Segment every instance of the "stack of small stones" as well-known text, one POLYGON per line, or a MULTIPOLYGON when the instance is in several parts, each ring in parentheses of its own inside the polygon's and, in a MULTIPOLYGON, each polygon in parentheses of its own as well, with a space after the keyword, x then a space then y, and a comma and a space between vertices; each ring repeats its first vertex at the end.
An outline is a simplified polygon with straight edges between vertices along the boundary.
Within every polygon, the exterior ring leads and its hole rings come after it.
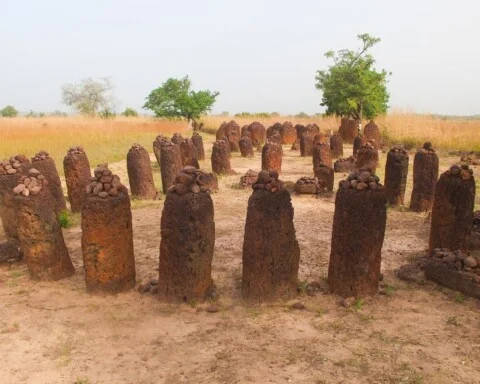
POLYGON ((181 135, 180 133, 174 133, 174 134, 171 139, 171 143, 172 142, 175 144, 179 145, 184 139, 181 135))
POLYGON ((340 173, 345 173, 350 172, 354 170, 355 166, 356 159, 352 156, 351 156, 347 158, 341 158, 334 162, 334 171, 340 173))
POLYGON ((467 180, 471 179, 473 174, 473 170, 469 168, 469 164, 463 164, 459 165, 454 165, 450 167, 450 169, 445 172, 447 175, 460 176, 463 180, 467 180))
POLYGON ((241 176, 239 184, 239 188, 245 189, 251 186, 256 182, 258 177, 258 173, 250 169, 249 169, 244 176, 241 176))
POLYGON ((182 171, 178 173, 172 186, 168 188, 168 192, 174 192, 180 195, 184 195, 189 192, 192 192, 196 194, 202 192, 210 192, 210 188, 206 185, 205 174, 204 172, 194 167, 190 166, 185 166, 182 171))
POLYGON ((0 164, 0 175, 11 175, 15 174, 21 171, 19 170, 24 163, 28 162, 28 159, 23 155, 18 155, 8 159, 4 159, 0 164))
POLYGON ((67 152, 67 155, 84 154, 85 152, 83 148, 84 147, 78 146, 73 146, 75 147, 70 147, 67 152))
POLYGON ((278 178, 279 175, 278 172, 272 171, 271 172, 264 170, 260 172, 259 171, 257 181, 253 185, 253 190, 264 190, 272 192, 280 191, 284 189, 284 183, 280 180, 278 178))
POLYGON ((432 146, 432 143, 430 142, 425 142, 423 145, 423 147, 418 149, 417 152, 422 153, 435 153, 435 151, 432 146))
POLYGON ((294 191, 299 194, 317 194, 320 190, 321 189, 319 183, 318 178, 314 177, 315 178, 307 177, 302 177, 295 183, 294 187, 294 191))
POLYGON ((101 198, 107 198, 108 196, 117 197, 120 191, 128 194, 126 187, 121 183, 120 179, 117 175, 113 175, 111 171, 108 168, 108 164, 99 164, 94 171, 94 177, 92 177, 91 182, 86 189, 87 194, 92 194, 97 196, 101 198))
POLYGON ((23 194, 21 195, 26 196, 33 195, 34 196, 39 194, 43 188, 48 185, 46 178, 42 175, 40 173, 37 169, 33 168, 28 170, 28 175, 23 175, 20 180, 20 182, 13 190, 14 193, 18 195, 23 194))
POLYGON ((379 178, 369 169, 363 168, 352 172, 348 175, 347 179, 339 182, 340 188, 347 189, 349 188, 359 190, 365 190, 369 189, 373 190, 383 187, 379 182, 379 178))
POLYGON ((32 158, 32 162, 34 162, 44 160, 50 157, 49 153, 45 151, 41 151, 37 153, 36 153, 34 157, 32 158))
POLYGON ((463 154, 460 161, 463 163, 466 163, 470 165, 480 165, 480 160, 477 155, 473 152, 471 152, 467 154, 463 154))
POLYGON ((432 257, 433 261, 438 261, 444 263, 450 269, 460 271, 467 276, 472 278, 476 284, 480 284, 480 258, 472 256, 467 255, 463 253, 459 250, 454 251, 444 248, 436 248, 433 252, 432 257))

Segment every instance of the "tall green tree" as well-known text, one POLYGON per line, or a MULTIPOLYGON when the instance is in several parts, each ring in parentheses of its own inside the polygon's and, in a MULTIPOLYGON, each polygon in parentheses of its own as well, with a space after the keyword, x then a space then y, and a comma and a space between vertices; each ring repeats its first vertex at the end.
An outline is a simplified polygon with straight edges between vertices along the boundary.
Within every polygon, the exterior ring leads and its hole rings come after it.
POLYGON ((326 57, 333 60, 333 64, 326 70, 317 70, 316 81, 316 86, 323 94, 321 105, 326 107, 326 114, 352 118, 361 122, 363 118, 372 119, 379 115, 385 114, 388 108, 389 94, 386 86, 389 73, 385 70, 377 71, 374 67, 375 61, 372 55, 367 52, 381 40, 366 34, 359 34, 358 38, 362 43, 362 47, 356 51, 345 49, 336 52, 330 51, 325 54, 326 57))
POLYGON ((18 115, 18 111, 12 106, 11 105, 7 105, 2 109, 0 111, 0 116, 5 117, 15 117, 18 115))
POLYGON ((157 117, 180 118, 184 118, 189 121, 199 119, 201 115, 211 110, 216 98, 220 94, 217 92, 212 92, 208 90, 198 91, 191 90, 191 81, 187 76, 181 79, 170 78, 159 87, 153 90, 146 99, 146 103, 142 108, 152 110, 157 117))

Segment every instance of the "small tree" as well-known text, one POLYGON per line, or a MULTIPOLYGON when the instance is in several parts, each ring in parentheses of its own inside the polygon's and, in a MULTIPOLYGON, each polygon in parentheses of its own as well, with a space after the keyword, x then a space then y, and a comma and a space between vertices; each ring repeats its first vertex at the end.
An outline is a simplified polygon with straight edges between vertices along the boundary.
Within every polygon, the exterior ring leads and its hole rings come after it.
POLYGON ((137 117, 138 115, 137 111, 134 109, 129 107, 128 106, 122 114, 123 116, 130 117, 137 117))
POLYGON ((0 115, 3 117, 15 117, 18 115, 18 111, 12 106, 11 105, 7 105, 2 109, 0 111, 0 115))
POLYGON ((88 116, 95 116, 101 111, 114 111, 113 87, 114 88, 109 78, 102 78, 99 80, 95 80, 91 78, 81 80, 79 84, 67 84, 62 87, 62 97, 63 103, 73 108, 80 114, 88 116))
POLYGON ((217 92, 212 92, 207 90, 194 92, 191 88, 191 82, 187 76, 182 79, 178 79, 170 78, 159 87, 153 90, 146 99, 147 100, 143 108, 153 111, 157 117, 180 118, 184 118, 190 121, 200 118, 201 115, 211 110, 216 98, 220 94, 217 92))
POLYGON ((328 58, 332 58, 335 63, 326 70, 316 72, 316 88, 324 92, 321 105, 327 107, 326 114, 352 118, 358 120, 360 125, 363 117, 371 119, 386 112, 388 108, 389 94, 386 87, 388 73, 384 70, 377 72, 373 66, 375 62, 374 58, 366 52, 381 40, 366 34, 362 34, 357 36, 363 45, 361 49, 357 51, 343 49, 337 52, 329 51, 324 55, 328 58))

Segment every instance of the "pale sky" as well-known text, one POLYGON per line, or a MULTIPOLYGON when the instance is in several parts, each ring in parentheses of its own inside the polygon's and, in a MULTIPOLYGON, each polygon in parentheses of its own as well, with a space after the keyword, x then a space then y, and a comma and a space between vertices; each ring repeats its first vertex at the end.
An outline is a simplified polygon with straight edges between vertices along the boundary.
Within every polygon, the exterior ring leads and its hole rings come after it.
POLYGON ((383 40, 371 51, 377 60, 377 67, 392 71, 388 87, 391 95, 390 107, 439 114, 480 114, 480 42, 480 0, 410 0, 394 1, 382 0, 342 1, 298 0, 294 1, 274 0, 186 0, 182 1, 148 0, 0 0, 0 108, 9 103, 21 111, 51 111, 57 109, 70 112, 69 108, 61 104, 61 85, 88 77, 111 77, 116 88, 117 112, 128 106, 141 110, 145 97, 168 78, 189 75, 195 89, 208 89, 221 92, 213 112, 274 111, 286 114, 322 112, 320 92, 314 88, 316 70, 326 68, 329 62, 322 56, 327 50, 359 47, 356 34, 369 33, 383 40))

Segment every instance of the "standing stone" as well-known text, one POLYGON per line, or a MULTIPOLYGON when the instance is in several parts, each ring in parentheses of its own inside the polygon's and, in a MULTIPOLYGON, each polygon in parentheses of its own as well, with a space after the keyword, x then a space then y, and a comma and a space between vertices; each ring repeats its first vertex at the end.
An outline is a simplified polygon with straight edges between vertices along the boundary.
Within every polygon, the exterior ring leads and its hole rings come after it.
POLYGON ((228 175, 234 173, 230 166, 229 151, 229 144, 224 140, 217 140, 213 145, 211 159, 212 169, 215 174, 220 175, 228 175))
POLYGON ((197 132, 194 132, 191 139, 197 150, 197 159, 201 161, 206 159, 205 158, 205 153, 202 136, 197 132))
POLYGON ((272 135, 267 138, 267 143, 269 142, 277 144, 281 146, 282 144, 282 139, 279 133, 278 132, 274 132, 272 135))
POLYGON ((71 147, 68 151, 63 161, 64 171, 68 197, 72 212, 80 212, 82 207, 86 187, 90 182, 91 177, 90 170, 90 165, 87 156, 82 147, 79 146, 75 147, 71 147))
POLYGON ((276 134, 280 137, 280 145, 282 142, 282 124, 278 122, 275 123, 267 129, 267 141, 271 141, 271 137, 276 134))
POLYGON ((0 164, 0 215, 7 241, 18 245, 18 221, 13 197, 14 197, 13 189, 18 185, 22 175, 31 165, 28 159, 23 155, 12 156, 10 159, 4 159, 0 164))
POLYGON ((334 177, 334 169, 327 164, 321 162, 316 165, 314 169, 314 174, 318 181, 318 189, 324 192, 326 191, 331 192, 333 191, 334 177))
POLYGON ((242 293, 245 300, 253 301, 272 300, 278 298, 287 298, 295 296, 297 287, 300 251, 295 232, 293 221, 294 212, 289 192, 285 189, 276 172, 261 171, 258 176, 258 180, 253 186, 254 191, 249 199, 245 228, 243 251, 242 293))
POLYGON ((160 167, 161 159, 161 148, 164 142, 169 141, 169 139, 161 134, 157 136, 153 142, 153 151, 157 161, 157 162, 160 167))
POLYGON ((261 123, 257 122, 253 122, 248 126, 248 130, 250 133, 250 138, 251 136, 253 146, 256 147, 265 143, 267 138, 266 133, 266 129, 261 123))
POLYGON ((240 126, 233 120, 228 123, 223 122, 217 131, 216 136, 216 140, 223 140, 226 138, 227 143, 229 143, 231 153, 232 152, 238 152, 239 150, 238 142, 240 138, 240 126))
POLYGON ((57 280, 74 275, 74 270, 55 211, 55 205, 51 194, 48 188, 48 180, 33 167, 27 175, 22 176, 19 183, 14 189, 15 195, 14 199, 18 222, 18 235, 21 250, 24 256, 31 278, 37 280, 57 280))
POLYGON ((171 142, 175 144, 180 145, 180 144, 184 139, 180 133, 174 133, 174 134, 171 139, 171 142))
POLYGON ((367 139, 363 135, 361 136, 356 136, 353 141, 353 156, 356 156, 358 151, 361 147, 367 143, 367 139))
POLYGON ((333 168, 332 157, 329 144, 325 142, 320 142, 315 144, 313 148, 312 156, 313 162, 313 168, 314 172, 317 167, 322 163, 331 168, 333 173, 333 168))
POLYGON ((364 130, 364 135, 367 140, 376 140, 374 141, 379 144, 381 137, 379 128, 371 119, 369 123, 365 125, 364 130))
POLYGON ((286 145, 292 144, 296 139, 296 130, 291 122, 285 121, 282 125, 281 131, 280 132, 282 140, 282 144, 288 144, 286 145))
POLYGON ((365 144, 361 146, 357 153, 357 158, 355 167, 356 169, 367 168, 374 172, 378 165, 379 158, 378 151, 370 141, 365 144))
POLYGON ((254 157, 254 153, 253 144, 251 139, 250 136, 243 136, 240 140, 239 142, 239 146, 242 158, 243 157, 254 157))
POLYGON ((429 211, 432 206, 439 170, 439 160, 430 142, 427 142, 417 152, 414 159, 413 172, 413 187, 410 205, 410 209, 417 212, 429 211))
POLYGON ((346 298, 372 296, 377 293, 380 275, 381 253, 384 238, 386 223, 386 196, 384 188, 378 182, 378 178, 365 169, 352 172, 347 179, 340 182, 335 202, 335 209, 333 222, 331 250, 328 274, 328 282, 332 292, 346 298))
POLYGON ((48 152, 44 151, 39 151, 32 159, 32 166, 38 170, 46 179, 48 183, 47 189, 48 188, 53 198, 54 210, 57 215, 62 211, 66 210, 66 205, 60 179, 58 172, 56 168, 55 161, 50 156, 48 152))
MULTIPOLYGON (((114 293, 124 291, 133 288, 135 284, 135 264, 133 243, 132 218, 130 207, 130 201, 127 189, 122 185, 118 176, 113 175, 105 163, 95 168, 93 181, 88 185, 82 212, 82 237, 81 241, 87 291, 92 292, 103 292, 114 293), (112 182, 103 182, 104 177, 112 177, 112 182)), ((165 150, 162 146, 162 156, 165 150)))
POLYGON ((272 142, 268 142, 263 146, 262 153, 262 170, 270 171, 274 171, 278 173, 281 173, 282 162, 282 158, 283 154, 282 146, 276 143, 272 142))
MULTIPOLYGON (((137 199, 143 200, 156 199, 156 191, 154 183, 152 169, 149 154, 145 148, 138 144, 134 144, 130 149, 127 155, 127 169, 129 180, 131 195, 137 199)), ((113 179, 111 175, 109 176, 104 176, 102 181, 106 183, 111 183, 113 179)))
POLYGON ((251 188, 253 184, 257 181, 258 176, 258 172, 252 171, 254 170, 249 169, 244 176, 241 176, 239 184, 239 188, 243 189, 250 188, 251 188))
POLYGON ((385 172, 385 180, 384 184, 386 190, 387 202, 392 205, 400 205, 404 203, 404 198, 407 181, 409 159, 408 152, 401 147, 395 146, 388 151, 385 172))
POLYGON ((169 141, 165 141, 162 146, 161 153, 161 160, 160 165, 162 184, 162 190, 165 195, 168 189, 173 183, 175 179, 176 175, 183 167, 180 146, 169 141))
POLYGON ((213 294, 215 286, 211 276, 211 266, 214 252, 215 238, 215 230, 213 202, 208 192, 202 181, 203 172, 192 167, 186 167, 176 176, 175 185, 170 188, 167 194, 161 220, 161 235, 159 269, 159 295, 162 300, 192 303, 198 301, 203 301, 213 294))
POLYGON ((302 134, 300 142, 300 153, 302 157, 312 156, 313 154, 313 141, 314 137, 311 132, 307 131, 306 131, 302 134))
POLYGON ((468 248, 469 240, 473 225, 475 198, 475 180, 473 176, 473 171, 466 163, 460 167, 455 165, 441 175, 435 190, 435 196, 432 209, 432 214, 429 249, 431 254, 435 248, 446 248, 454 251, 459 250, 465 253, 468 248))
POLYGON ((291 150, 294 151, 299 150, 300 148, 299 142, 296 140, 292 143, 291 150))
POLYGON ((346 118, 342 118, 341 120, 341 124, 339 128, 339 134, 341 135, 343 142, 348 144, 352 144, 354 139, 358 134, 358 121, 351 119, 346 118))
POLYGON ((297 136, 297 140, 300 144, 302 136, 305 132, 309 132, 310 133, 312 137, 313 137, 321 132, 317 124, 310 124, 306 126, 305 126, 298 124, 295 127, 296 132, 297 136))
POLYGON ((184 167, 187 166, 192 166, 198 169, 200 168, 199 165, 197 156, 197 150, 192 140, 187 138, 180 143, 180 147, 182 158, 182 163, 184 167))
POLYGON ((342 158, 343 156, 343 141, 341 135, 337 133, 330 137, 330 147, 333 159, 334 158, 342 158))

